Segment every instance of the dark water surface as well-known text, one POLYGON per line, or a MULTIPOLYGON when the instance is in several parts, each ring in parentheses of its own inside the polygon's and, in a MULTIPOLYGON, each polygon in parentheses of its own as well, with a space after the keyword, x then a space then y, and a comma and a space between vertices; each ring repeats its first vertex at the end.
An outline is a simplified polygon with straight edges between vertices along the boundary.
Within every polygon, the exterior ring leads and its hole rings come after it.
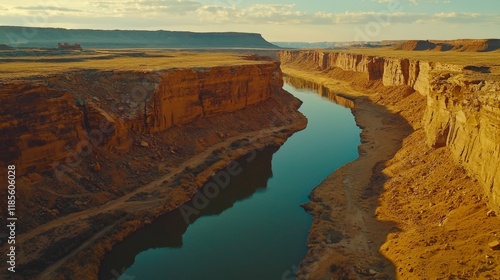
POLYGON ((300 110, 308 119, 308 125, 306 129, 295 134, 280 148, 268 148, 257 153, 256 157, 249 155, 239 160, 242 171, 239 175, 230 177, 230 184, 214 198, 209 200, 208 206, 200 211, 199 215, 190 215, 188 224, 179 209, 164 215, 154 222, 130 236, 107 255, 101 267, 100 279, 138 280, 143 279, 192 280, 211 279, 218 280, 253 279, 257 280, 293 279, 295 270, 307 251, 306 241, 312 217, 299 206, 308 200, 308 193, 337 168, 356 158, 360 132, 349 109, 331 102, 333 95, 325 89, 299 80, 287 78, 284 88, 304 102, 300 110))

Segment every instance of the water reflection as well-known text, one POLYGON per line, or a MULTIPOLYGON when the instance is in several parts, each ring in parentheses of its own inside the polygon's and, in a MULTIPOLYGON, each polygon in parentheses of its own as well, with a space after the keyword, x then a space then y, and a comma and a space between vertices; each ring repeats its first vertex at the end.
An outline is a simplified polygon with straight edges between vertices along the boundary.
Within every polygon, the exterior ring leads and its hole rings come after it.
POLYGON ((298 89, 304 89, 310 91, 314 91, 323 97, 337 104, 347 108, 353 108, 355 103, 351 100, 343 96, 339 93, 335 92, 320 84, 314 83, 314 82, 295 77, 286 75, 284 74, 283 79, 285 83, 289 84, 298 89))
MULTIPOLYGON (((221 191, 197 217, 190 216, 191 224, 186 224, 179 210, 167 214, 146 228, 139 231, 114 248, 102 264, 100 278, 105 279, 115 278, 122 272, 139 279, 197 280, 202 279, 232 280, 277 279, 293 279, 289 272, 300 263, 307 251, 307 236, 313 218, 299 206, 307 201, 311 190, 336 169, 358 156, 359 132, 350 109, 333 103, 346 104, 338 96, 319 86, 288 77, 284 88, 303 101, 300 111, 308 118, 307 128, 294 134, 279 150, 269 149, 259 153, 257 158, 249 163, 244 159, 240 162, 244 173, 231 179, 231 185, 221 191)), ((119 280, 132 279, 122 275, 119 280)))
POLYGON ((205 208, 201 209, 196 208, 191 200, 186 205, 201 211, 197 214, 189 215, 189 225, 185 220, 179 208, 162 216, 153 223, 147 226, 128 237, 121 243, 114 247, 112 251, 108 254, 101 265, 99 279, 116 279, 123 269, 131 266, 134 262, 136 256, 143 251, 153 248, 160 248, 164 247, 175 248, 183 247, 183 235, 191 224, 201 217, 206 216, 217 215, 230 208, 238 201, 244 200, 250 197, 256 192, 261 190, 264 191, 267 186, 267 182, 272 176, 272 157, 278 148, 274 147, 270 147, 258 152, 256 156, 247 156, 237 161, 243 170, 236 176, 231 177, 229 185, 214 198, 209 200, 208 204, 205 208))

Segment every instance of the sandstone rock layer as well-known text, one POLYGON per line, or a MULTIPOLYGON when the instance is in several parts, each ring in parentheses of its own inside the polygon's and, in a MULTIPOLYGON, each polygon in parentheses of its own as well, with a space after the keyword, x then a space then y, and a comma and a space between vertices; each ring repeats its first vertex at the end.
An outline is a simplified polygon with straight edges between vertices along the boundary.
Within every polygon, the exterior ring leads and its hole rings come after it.
POLYGON ((280 51, 279 60, 284 64, 288 64, 315 70, 328 71, 338 68, 343 70, 361 73, 369 81, 381 81, 385 87, 407 85, 427 97, 427 107, 422 123, 425 131, 428 145, 436 147, 447 146, 459 162, 483 185, 485 194, 490 200, 491 206, 500 209, 500 82, 487 75, 473 71, 474 67, 421 60, 371 56, 367 55, 318 51, 280 51))
POLYGON ((24 174, 49 170, 55 163, 74 160, 76 154, 86 153, 94 145, 103 145, 107 148, 127 151, 132 143, 131 132, 150 133, 162 131, 174 126, 188 123, 198 118, 234 111, 268 99, 272 94, 280 91, 283 83, 279 63, 267 61, 248 65, 223 66, 206 68, 172 69, 157 71, 107 71, 81 70, 54 75, 38 80, 16 81, 2 84, 0 88, 1 109, 0 126, 1 160, 3 164, 16 164, 20 175, 24 174))

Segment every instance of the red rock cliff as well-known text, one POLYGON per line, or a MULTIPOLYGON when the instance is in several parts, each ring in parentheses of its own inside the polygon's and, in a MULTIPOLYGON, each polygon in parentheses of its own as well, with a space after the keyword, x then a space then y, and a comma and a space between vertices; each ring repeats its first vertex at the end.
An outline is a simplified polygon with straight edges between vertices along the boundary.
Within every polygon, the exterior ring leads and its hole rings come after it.
POLYGON ((0 89, 1 107, 0 127, 1 159, 3 165, 10 163, 16 163, 20 174, 49 170, 54 163, 72 160, 72 152, 83 153, 92 145, 103 145, 109 149, 118 148, 126 151, 132 142, 130 135, 131 131, 146 133, 161 131, 173 126, 188 123, 197 118, 234 111, 265 100, 273 94, 279 92, 283 83, 278 62, 263 62, 247 65, 189 69, 172 69, 161 71, 139 72, 128 71, 124 72, 83 70, 49 77, 41 81, 31 81, 3 84, 0 89))
POLYGON ((0 136, 0 147, 2 164, 16 163, 19 171, 34 171, 40 166, 46 166, 65 157, 67 153, 66 149, 67 145, 74 145, 85 136, 83 112, 78 108, 72 95, 63 91, 50 90, 47 86, 17 83, 1 85, 0 90, 1 107, 0 136))

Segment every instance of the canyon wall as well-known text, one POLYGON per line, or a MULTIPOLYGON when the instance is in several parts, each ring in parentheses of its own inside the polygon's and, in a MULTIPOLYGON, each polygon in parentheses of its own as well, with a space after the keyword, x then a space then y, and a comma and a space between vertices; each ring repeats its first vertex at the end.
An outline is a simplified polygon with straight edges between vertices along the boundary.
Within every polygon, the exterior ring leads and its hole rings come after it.
POLYGON ((240 109, 267 99, 274 92, 278 92, 282 87, 281 73, 278 64, 270 64, 257 65, 250 67, 246 66, 230 67, 217 67, 208 69, 196 70, 190 69, 178 71, 170 71, 162 74, 155 95, 149 105, 153 106, 150 111, 146 109, 144 127, 137 128, 153 131, 160 131, 177 124, 189 122, 200 116, 207 116, 240 109))
POLYGON ((18 170, 21 164, 23 171, 34 171, 39 166, 49 166, 53 162, 59 160, 66 154, 65 149, 68 144, 77 142, 84 137, 85 133, 83 121, 83 112, 77 107, 71 94, 64 92, 50 89, 44 85, 34 85, 19 83, 3 84, 0 88, 1 109, 2 113, 0 117, 0 147, 2 164, 17 164, 18 170))
POLYGON ((380 57, 356 54, 315 51, 281 51, 278 56, 283 65, 288 65, 305 69, 328 71, 339 68, 345 71, 358 72, 366 76, 366 80, 379 82, 385 86, 408 86, 427 97, 427 105, 424 118, 422 122, 429 146, 436 147, 448 147, 459 162, 483 184, 485 193, 490 200, 492 206, 500 209, 500 82, 487 75, 469 70, 475 68, 466 66, 411 59, 380 57))
POLYGON ((152 133, 162 131, 174 126, 188 123, 198 118, 234 111, 265 100, 275 93, 280 92, 283 84, 279 63, 268 61, 245 65, 225 66, 207 68, 175 69, 139 72, 135 71, 106 71, 84 70, 69 72, 47 77, 42 80, 31 80, 3 83, 0 88, 1 110, 0 123, 1 165, 16 164, 20 174, 50 170, 55 163, 74 159, 74 153, 85 153, 91 146, 100 145, 107 149, 117 149, 126 152, 134 142, 133 133, 152 133))

